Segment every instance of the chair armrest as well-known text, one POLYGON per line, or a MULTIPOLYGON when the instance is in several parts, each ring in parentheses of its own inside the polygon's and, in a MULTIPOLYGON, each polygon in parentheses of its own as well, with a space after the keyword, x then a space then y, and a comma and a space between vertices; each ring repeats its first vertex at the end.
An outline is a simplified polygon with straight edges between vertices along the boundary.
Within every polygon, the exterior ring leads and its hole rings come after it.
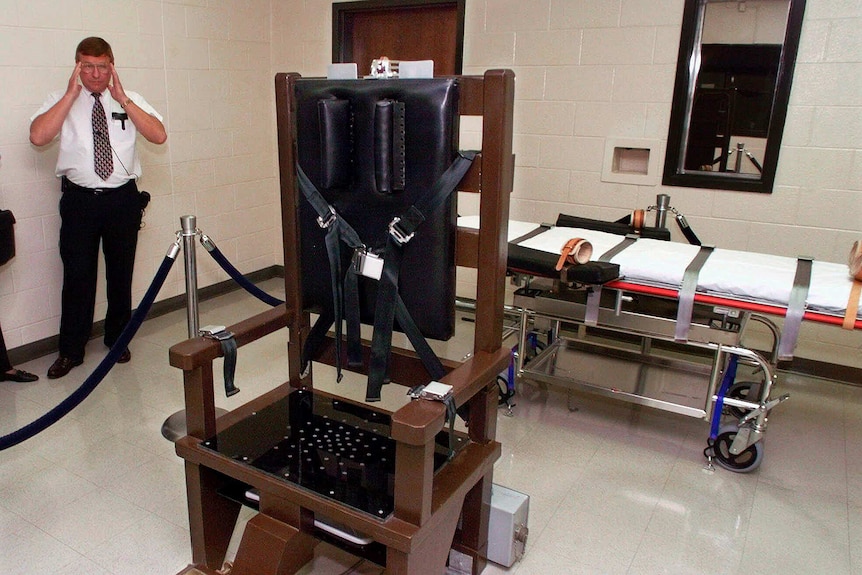
MULTIPOLYGON (((238 348, 288 326, 288 315, 284 303, 271 309, 250 317, 225 328, 234 334, 238 348)), ((186 371, 195 369, 214 360, 222 355, 220 343, 214 340, 202 337, 194 337, 176 344, 169 349, 169 364, 186 371)))
MULTIPOLYGON (((495 379, 497 375, 507 367, 510 359, 510 350, 503 348, 492 352, 478 352, 442 378, 441 382, 452 386, 457 407, 463 405, 495 379)), ((394 440, 411 445, 420 446, 433 441, 437 433, 441 431, 445 424, 445 408, 441 402, 422 400, 415 400, 402 407, 392 415, 391 435, 394 440)))

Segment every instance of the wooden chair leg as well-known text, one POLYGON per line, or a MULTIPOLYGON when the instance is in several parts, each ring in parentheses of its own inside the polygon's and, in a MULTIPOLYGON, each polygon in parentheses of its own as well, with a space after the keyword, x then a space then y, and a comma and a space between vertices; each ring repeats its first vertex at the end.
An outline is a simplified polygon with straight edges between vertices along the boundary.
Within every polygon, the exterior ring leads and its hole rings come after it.
POLYGON ((224 480, 223 476, 214 471, 190 462, 186 462, 186 478, 193 560, 194 564, 215 569, 221 568, 234 530, 241 506, 221 496, 218 491, 224 480))
POLYGON ((439 509, 435 527, 427 531, 422 540, 415 543, 409 554, 396 550, 391 547, 387 548, 387 558, 386 575, 422 575, 444 573, 451 545, 459 519, 463 501, 449 501, 443 510, 439 509))
POLYGON ((488 474, 475 485, 466 496, 462 514, 462 527, 460 533, 460 539, 452 546, 457 550, 472 558, 472 574, 477 575, 481 573, 487 564, 488 540, 488 526, 491 503, 492 474, 488 474))

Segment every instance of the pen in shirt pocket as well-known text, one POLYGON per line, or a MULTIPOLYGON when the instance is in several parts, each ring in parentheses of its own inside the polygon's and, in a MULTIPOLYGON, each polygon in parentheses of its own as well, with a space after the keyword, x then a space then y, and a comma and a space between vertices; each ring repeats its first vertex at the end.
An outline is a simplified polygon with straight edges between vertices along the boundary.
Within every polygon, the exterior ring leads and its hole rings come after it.
POLYGON ((112 112, 112 119, 121 121, 121 129, 126 130, 125 123, 128 119, 128 114, 124 112, 112 112))

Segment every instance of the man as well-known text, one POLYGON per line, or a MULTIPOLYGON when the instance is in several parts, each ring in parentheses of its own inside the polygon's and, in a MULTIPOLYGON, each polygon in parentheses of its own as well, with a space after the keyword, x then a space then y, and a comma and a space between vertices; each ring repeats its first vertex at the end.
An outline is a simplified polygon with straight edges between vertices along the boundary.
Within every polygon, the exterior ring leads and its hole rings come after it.
MULTIPOLYGON (((59 347, 59 356, 48 370, 48 379, 64 377, 73 367, 82 364, 93 322, 100 240, 104 254, 108 305, 105 321, 104 344, 112 347, 131 316, 131 285, 142 204, 136 184, 141 168, 135 145, 138 132, 150 142, 161 144, 168 138, 161 117, 138 93, 125 91, 115 68, 111 46, 103 38, 89 37, 81 41, 76 50, 74 70, 65 89, 52 93, 31 119, 30 140, 36 146, 46 145, 59 136, 59 150, 56 173, 61 179, 60 217, 60 253, 64 269, 59 347)), ((131 359, 127 348, 117 361, 124 363, 131 359)))

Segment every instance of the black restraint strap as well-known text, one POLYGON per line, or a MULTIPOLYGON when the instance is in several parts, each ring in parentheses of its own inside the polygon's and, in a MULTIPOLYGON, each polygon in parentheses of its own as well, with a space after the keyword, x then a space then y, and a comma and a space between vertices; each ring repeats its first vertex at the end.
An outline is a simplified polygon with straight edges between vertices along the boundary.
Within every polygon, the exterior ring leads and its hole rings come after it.
POLYGON ((224 385, 226 397, 231 397, 241 390, 236 387, 234 382, 236 369, 238 345, 233 333, 224 329, 216 332, 204 333, 204 337, 219 341, 223 356, 223 363, 224 385))
POLYGON ((313 358, 313 352, 318 349, 326 337, 328 331, 334 321, 334 311, 329 309, 324 309, 309 331, 302 349, 300 358, 301 366, 301 374, 303 378, 307 374, 310 363, 313 358))
MULTIPOLYGON (((381 388, 387 376, 393 326, 396 314, 398 295, 398 279, 403 253, 403 248, 429 214, 442 205, 455 189, 470 167, 477 154, 475 151, 460 152, 456 159, 435 183, 429 192, 401 216, 394 218, 389 227, 390 231, 384 253, 383 271, 378 286, 368 383, 366 394, 366 401, 380 401, 381 388)), ((442 377, 443 373, 430 373, 433 379, 442 377)), ((406 327, 399 317, 399 325, 403 331, 406 327)), ((432 351, 432 355, 442 370, 442 366, 432 351)), ((424 337, 419 336, 424 342, 424 337)))
POLYGON ((411 239, 413 234, 425 219, 425 215, 431 213, 446 201, 449 196, 468 171, 478 152, 474 151, 461 151, 453 162, 439 178, 429 192, 406 211, 402 216, 394 218, 390 226, 390 237, 397 240, 400 245, 404 245, 411 239))
POLYGON ((346 310, 347 336, 347 345, 348 365, 353 368, 361 366, 362 362, 362 348, 360 332, 361 328, 359 288, 358 275, 352 264, 346 273, 344 284, 344 306, 346 310))
POLYGON ((223 367, 225 392, 227 397, 231 397, 241 390, 236 387, 234 382, 237 358, 237 343, 232 333, 230 338, 220 340, 221 348, 224 356, 223 367))
MULTIPOLYGON (((326 229, 326 250, 329 260, 333 297, 333 311, 324 310, 311 328, 302 350, 302 373, 306 373, 314 352, 322 343, 330 326, 335 325, 335 345, 337 380, 342 381, 341 364, 342 318, 347 317, 347 364, 353 367, 362 365, 362 345, 360 337, 359 298, 359 284, 356 272, 352 266, 342 273, 340 241, 344 241, 353 250, 362 249, 364 245, 356 232, 335 210, 323 197, 299 165, 296 166, 300 190, 318 215, 318 224, 326 229)), ((432 378, 440 378, 447 373, 442 363, 428 344, 407 309, 397 290, 397 275, 396 271, 394 299, 393 318, 397 318, 398 324, 407 336, 432 378)), ((461 180, 475 157, 476 152, 465 152, 468 159, 464 168, 462 155, 440 178, 431 193, 444 193, 439 202, 424 202, 431 210, 444 201, 461 180), (444 188, 452 178, 456 178, 447 192, 444 188)), ((389 320, 389 342, 391 347, 392 320, 389 320)), ((384 362, 381 373, 385 379, 387 368, 384 362)), ((398 259, 396 270, 400 269, 400 249, 398 259)), ((384 259, 384 274, 387 267, 384 259)), ((388 293, 385 298, 394 297, 388 293)))
POLYGON ((315 347, 310 347, 311 337, 307 339, 303 350, 304 362, 301 371, 306 373, 312 353, 333 322, 335 327, 335 345, 337 381, 342 380, 341 364, 342 328, 344 292, 342 277, 348 281, 348 299, 358 301, 358 286, 352 284, 357 281, 354 274, 348 272, 346 277, 342 269, 340 244, 341 240, 354 250, 364 247, 356 231, 347 223, 323 197, 298 164, 296 168, 300 190, 318 215, 318 224, 326 230, 325 243, 330 266, 330 274, 333 297, 333 314, 321 314, 312 331, 316 330, 315 347))
MULTIPOLYGON (((409 389, 408 394, 412 400, 421 399, 425 399, 442 402, 446 408, 446 418, 449 429, 448 437, 449 447, 447 457, 448 460, 452 460, 455 454, 456 442, 455 418, 458 412, 454 397, 451 393, 447 394, 445 398, 433 397, 425 396, 422 392, 428 386, 425 384, 421 384, 409 389)), ((464 420, 468 419, 465 415, 464 420)))

